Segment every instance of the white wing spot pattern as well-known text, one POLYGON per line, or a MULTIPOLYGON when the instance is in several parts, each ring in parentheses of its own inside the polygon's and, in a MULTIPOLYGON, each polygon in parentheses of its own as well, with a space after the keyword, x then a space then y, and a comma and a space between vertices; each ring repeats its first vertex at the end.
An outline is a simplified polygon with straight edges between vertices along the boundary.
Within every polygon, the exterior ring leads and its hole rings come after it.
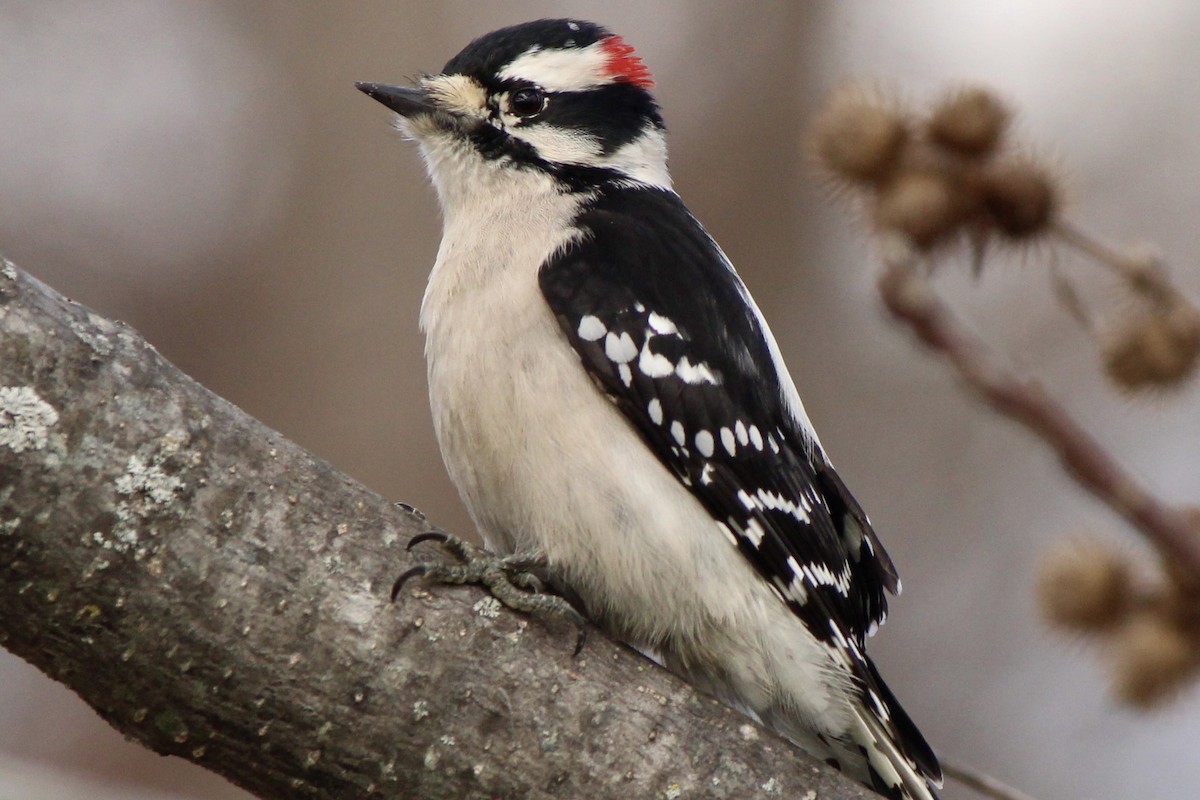
POLYGON ((586 341, 597 341, 607 333, 607 329, 603 322, 597 317, 592 315, 585 315, 580 320, 577 332, 580 338, 586 341))
POLYGON ((613 332, 608 332, 605 339, 605 355, 616 364, 625 364, 634 359, 638 354, 638 350, 631 337, 626 331, 618 335, 613 332))
POLYGON ((661 402, 658 398, 654 398, 648 403, 647 410, 649 416, 652 422, 657 425, 661 425, 663 421, 663 411, 661 402))
POLYGON ((686 442, 686 436, 684 428, 680 421, 677 420, 671 423, 671 434, 679 446, 683 447, 686 442))

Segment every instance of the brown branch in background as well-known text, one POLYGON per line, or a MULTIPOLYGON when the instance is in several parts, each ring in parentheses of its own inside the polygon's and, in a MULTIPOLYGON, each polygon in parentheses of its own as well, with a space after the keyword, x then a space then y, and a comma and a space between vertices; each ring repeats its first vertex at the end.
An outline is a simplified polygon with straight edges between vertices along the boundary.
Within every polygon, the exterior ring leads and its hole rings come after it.
POLYGON ((156 752, 186 758, 265 798, 612 798, 724 796, 753 797, 769 786, 782 796, 864 800, 876 796, 629 650, 596 633, 579 658, 572 658, 574 628, 524 619, 473 588, 407 588, 395 605, 387 597, 394 578, 413 562, 403 543, 428 525, 418 514, 398 508, 181 374, 131 329, 78 306, 0 259, 0 645, 67 685, 117 730, 156 752))
POLYGON ((1032 797, 986 774, 959 764, 947 764, 943 759, 942 766, 944 775, 982 794, 995 800, 1033 800, 1032 797))
POLYGON ((1136 482, 1093 436, 1035 382, 1002 370, 984 342, 961 325, 921 273, 918 253, 903 236, 883 237, 883 269, 878 286, 886 307, 927 345, 949 362, 966 385, 998 413, 1023 425, 1056 452, 1068 475, 1132 524, 1161 554, 1163 578, 1140 585, 1126 558, 1098 540, 1054 549, 1044 561, 1039 582, 1039 600, 1047 620, 1070 630, 1105 635, 1113 646, 1112 668, 1114 692, 1126 703, 1147 708, 1175 695, 1200 669, 1200 537, 1195 530, 1196 514, 1167 503, 1136 482))
POLYGON ((882 243, 884 268, 878 284, 885 306, 898 319, 908 325, 922 342, 947 359, 967 385, 995 410, 1026 427, 1056 451, 1066 470, 1077 482, 1127 520, 1185 573, 1200 577, 1200 540, 1185 513, 1157 498, 1118 465, 1101 444, 1076 421, 1034 381, 1024 380, 1001 369, 984 342, 958 323, 950 309, 939 299, 929 281, 919 273, 919 253, 900 237, 886 237, 882 243))

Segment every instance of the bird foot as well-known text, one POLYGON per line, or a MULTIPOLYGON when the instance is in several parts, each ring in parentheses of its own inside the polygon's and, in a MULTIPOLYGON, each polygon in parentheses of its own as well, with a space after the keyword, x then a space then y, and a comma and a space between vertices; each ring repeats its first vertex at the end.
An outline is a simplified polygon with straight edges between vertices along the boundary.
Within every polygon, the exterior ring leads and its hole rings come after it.
POLYGON ((520 553, 498 556, 473 545, 454 535, 439 531, 416 534, 405 548, 410 551, 417 545, 429 541, 436 542, 455 562, 423 562, 407 570, 397 578, 392 588, 391 598, 394 602, 405 584, 412 578, 419 577, 439 583, 456 585, 473 584, 486 588, 493 597, 511 609, 536 616, 565 619, 577 627, 578 635, 574 655, 581 653, 586 640, 586 620, 570 603, 558 595, 546 593, 543 581, 536 572, 546 566, 545 557, 539 553, 520 553))

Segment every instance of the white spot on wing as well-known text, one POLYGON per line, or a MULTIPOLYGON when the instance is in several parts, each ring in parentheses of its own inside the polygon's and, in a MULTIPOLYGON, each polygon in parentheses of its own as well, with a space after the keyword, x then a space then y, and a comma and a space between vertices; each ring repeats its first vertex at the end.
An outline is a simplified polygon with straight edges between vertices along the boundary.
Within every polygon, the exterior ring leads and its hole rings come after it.
POLYGON ((755 548, 760 547, 762 541, 765 536, 765 531, 757 519, 751 519, 746 523, 745 534, 755 548))
POLYGON ((890 712, 880 696, 876 693, 874 689, 868 689, 871 702, 880 718, 886 723, 890 718, 890 712))
POLYGON ((793 576, 802 576, 802 569, 800 565, 793 556, 789 556, 786 563, 793 576))
POLYGON ((652 421, 657 425, 661 425, 663 420, 663 414, 661 402, 658 398, 654 398, 648 403, 647 410, 652 421))
POLYGON ((627 364, 620 364, 618 368, 619 374, 623 384, 627 387, 631 386, 632 382, 632 372, 630 366, 627 364))
POLYGON ((674 366, 668 358, 660 354, 651 353, 649 349, 649 341, 643 344, 638 362, 639 370, 648 377, 655 378, 662 378, 671 375, 674 371, 674 366))
POLYGON ((751 425, 749 429, 749 435, 751 442, 755 448, 761 451, 763 448, 763 440, 760 432, 756 425, 751 425))
POLYGON ((851 583, 851 578, 849 564, 845 564, 841 574, 835 575, 826 564, 813 562, 804 566, 803 570, 805 575, 813 585, 828 585, 838 590, 844 597, 848 597, 851 583))
POLYGON ((581 318, 577 331, 578 336, 585 341, 597 341, 607 333, 606 325, 597 317, 592 315, 586 315, 581 318))
POLYGON ((698 451, 705 457, 711 457, 714 452, 714 439, 710 431, 704 430, 700 430, 695 436, 695 443, 698 451))
POLYGON ((748 433, 745 425, 742 420, 737 420, 735 426, 735 432, 737 440, 742 446, 746 446, 748 443, 748 433))
POLYGON ((702 362, 693 366, 686 356, 677 364, 675 371, 679 378, 689 384, 696 384, 705 383, 717 385, 718 381, 706 364, 702 362))
POLYGON ((625 364, 637 356, 638 350, 631 337, 626 331, 618 335, 614 332, 608 332, 605 339, 605 354, 612 361, 619 364, 625 364))
POLYGON ((724 447, 728 454, 732 456, 736 454, 736 443, 733 431, 727 427, 722 427, 720 431, 721 440, 724 447))
POLYGON ((792 575, 790 580, 784 589, 784 592, 786 596, 801 605, 806 604, 808 599, 808 589, 804 582, 805 578, 800 566, 794 557, 789 556, 787 560, 787 565, 792 575))
POLYGON ((803 495, 799 504, 786 497, 766 489, 759 489, 757 493, 759 504, 769 509, 787 512, 798 521, 807 525, 810 521, 809 508, 803 501, 803 495))
POLYGON ((676 420, 671 424, 671 434, 680 447, 684 447, 686 440, 686 436, 684 427, 680 421, 676 420))
POLYGON ((648 322, 650 326, 656 333, 664 335, 678 334, 678 329, 672 320, 655 312, 651 312, 648 318, 648 322))
POLYGON ((790 599, 800 605, 806 604, 808 597, 807 588, 800 579, 794 577, 785 585, 780 578, 774 577, 772 585, 780 599, 785 601, 790 599))

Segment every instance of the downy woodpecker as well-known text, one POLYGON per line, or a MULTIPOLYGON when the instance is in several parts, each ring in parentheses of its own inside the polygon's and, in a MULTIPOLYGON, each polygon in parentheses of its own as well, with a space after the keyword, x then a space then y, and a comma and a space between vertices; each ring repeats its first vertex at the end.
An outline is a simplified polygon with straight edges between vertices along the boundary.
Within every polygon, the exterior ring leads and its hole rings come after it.
POLYGON ((699 687, 739 707, 822 759, 892 798, 932 798, 941 776, 937 759, 865 654, 865 639, 886 616, 886 594, 900 591, 896 571, 863 512, 827 459, 764 318, 726 256, 672 189, 662 122, 648 70, 629 44, 598 25, 578 20, 542 20, 498 30, 474 40, 436 75, 425 75, 413 86, 359 84, 360 89, 398 114, 398 127, 419 145, 440 201, 445 231, 421 306, 433 420, 446 467, 490 550, 537 560, 603 629, 651 654, 699 687))

